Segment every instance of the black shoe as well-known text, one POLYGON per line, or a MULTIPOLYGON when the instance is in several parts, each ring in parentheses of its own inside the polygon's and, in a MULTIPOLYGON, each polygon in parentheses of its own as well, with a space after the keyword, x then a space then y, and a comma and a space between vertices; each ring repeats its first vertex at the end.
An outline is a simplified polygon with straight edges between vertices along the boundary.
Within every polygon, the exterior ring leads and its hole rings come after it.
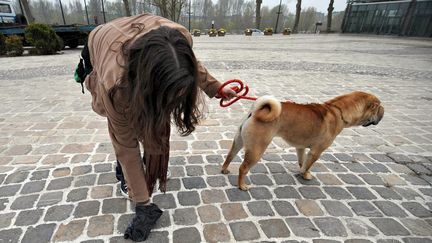
POLYGON ((159 219, 163 212, 154 204, 152 203, 148 205, 137 205, 135 209, 135 216, 132 221, 127 228, 124 234, 124 239, 130 239, 134 241, 145 241, 148 237, 157 220, 159 219))
POLYGON ((125 180, 124 177, 122 170, 121 164, 117 160, 116 171, 116 177, 119 182, 120 182, 120 190, 122 194, 124 197, 129 199, 127 185, 125 180))

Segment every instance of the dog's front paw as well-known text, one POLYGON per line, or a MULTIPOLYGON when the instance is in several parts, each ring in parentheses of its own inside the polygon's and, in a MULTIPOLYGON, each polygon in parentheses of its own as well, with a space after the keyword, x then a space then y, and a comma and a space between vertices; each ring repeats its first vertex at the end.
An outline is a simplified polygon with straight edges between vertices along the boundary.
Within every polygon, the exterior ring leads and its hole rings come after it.
POLYGON ((225 174, 229 174, 230 172, 228 169, 224 169, 224 167, 221 171, 221 173, 225 174))
POLYGON ((246 191, 250 188, 249 187, 247 184, 243 183, 244 184, 240 184, 239 187, 240 190, 246 191))
POLYGON ((312 180, 313 178, 312 174, 309 172, 304 172, 302 175, 303 179, 308 180, 312 180))

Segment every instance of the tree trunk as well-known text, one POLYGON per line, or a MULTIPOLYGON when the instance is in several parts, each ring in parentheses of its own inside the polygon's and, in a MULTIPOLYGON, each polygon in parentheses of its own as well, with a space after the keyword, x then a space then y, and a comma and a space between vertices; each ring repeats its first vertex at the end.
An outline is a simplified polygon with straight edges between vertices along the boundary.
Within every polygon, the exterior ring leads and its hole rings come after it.
POLYGON ((257 29, 260 29, 261 15, 261 8, 262 0, 256 0, 256 14, 255 25, 257 29))
POLYGON ((294 21, 293 33, 297 33, 298 31, 298 26, 300 18, 301 10, 301 0, 297 0, 296 8, 295 23, 294 21))
POLYGON ((334 9, 333 7, 334 1, 335 0, 330 0, 329 6, 327 10, 328 10, 327 21, 327 33, 331 32, 331 27, 332 17, 332 13, 334 9))
POLYGON ((27 19, 28 23, 32 23, 36 20, 35 19, 32 14, 30 9, 29 4, 27 0, 22 0, 20 1, 21 3, 25 13, 23 13, 27 19))
POLYGON ((129 5, 128 0, 123 0, 125 10, 126 16, 131 16, 131 13, 129 5))

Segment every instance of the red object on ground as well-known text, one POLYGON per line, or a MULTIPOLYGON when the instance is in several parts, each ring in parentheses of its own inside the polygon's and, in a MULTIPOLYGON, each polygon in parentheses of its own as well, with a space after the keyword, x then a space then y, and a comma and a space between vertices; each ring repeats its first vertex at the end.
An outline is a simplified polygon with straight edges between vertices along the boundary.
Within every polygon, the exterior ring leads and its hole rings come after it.
POLYGON ((227 107, 231 105, 241 99, 255 100, 258 98, 254 97, 246 96, 249 91, 249 90, 248 86, 244 84, 241 80, 237 79, 233 79, 227 81, 223 83, 223 85, 219 88, 218 93, 221 98, 220 102, 220 106, 223 107, 227 107), (235 98, 225 103, 223 98, 227 96, 221 91, 228 85, 233 83, 235 83, 239 85, 240 86, 235 86, 229 87, 238 94, 241 94, 235 98))

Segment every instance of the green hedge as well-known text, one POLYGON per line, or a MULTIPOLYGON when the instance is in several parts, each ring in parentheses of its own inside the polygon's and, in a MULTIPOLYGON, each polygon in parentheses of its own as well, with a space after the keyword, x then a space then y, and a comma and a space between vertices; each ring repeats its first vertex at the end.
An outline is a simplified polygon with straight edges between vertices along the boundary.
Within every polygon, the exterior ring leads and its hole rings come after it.
POLYGON ((22 37, 16 35, 12 35, 5 38, 5 49, 7 53, 8 56, 20 56, 23 54, 24 50, 22 41, 22 37))
POLYGON ((32 23, 25 28, 25 35, 26 41, 30 44, 35 47, 34 54, 45 55, 55 54, 56 52, 61 50, 63 46, 63 42, 59 36, 57 36, 53 28, 47 25, 38 23, 32 23))

